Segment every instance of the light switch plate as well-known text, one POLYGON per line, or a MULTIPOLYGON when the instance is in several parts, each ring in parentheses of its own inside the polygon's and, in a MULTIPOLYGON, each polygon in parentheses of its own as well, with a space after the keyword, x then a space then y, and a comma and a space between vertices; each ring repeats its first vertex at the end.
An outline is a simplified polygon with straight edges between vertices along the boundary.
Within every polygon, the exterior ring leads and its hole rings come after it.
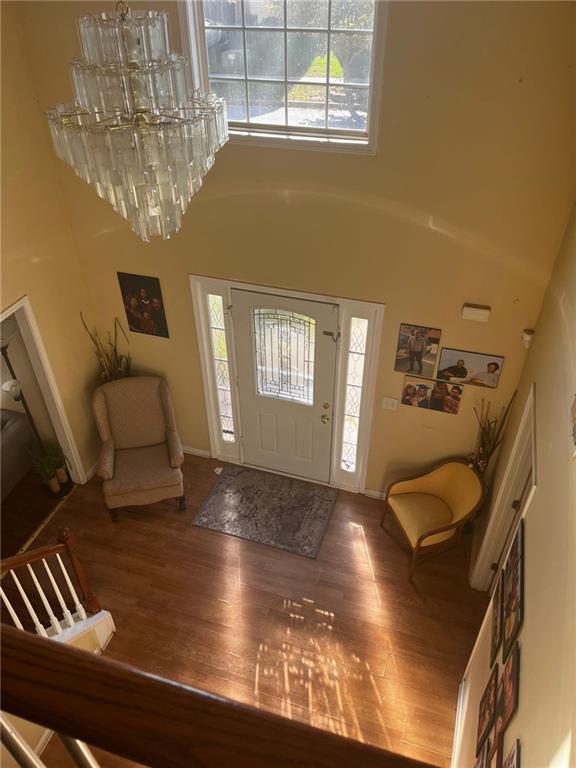
POLYGON ((399 402, 398 399, 389 397, 384 397, 382 401, 382 408, 389 410, 397 410, 399 402))

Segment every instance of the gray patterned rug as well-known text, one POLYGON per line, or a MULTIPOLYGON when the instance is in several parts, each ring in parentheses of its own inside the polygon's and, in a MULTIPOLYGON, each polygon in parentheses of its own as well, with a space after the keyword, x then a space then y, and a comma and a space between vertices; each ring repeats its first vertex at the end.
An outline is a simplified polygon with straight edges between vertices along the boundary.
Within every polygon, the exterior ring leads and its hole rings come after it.
POLYGON ((194 521, 194 525, 222 532, 312 558, 316 557, 337 497, 336 489, 253 469, 232 465, 225 465, 210 494, 203 502, 194 521))

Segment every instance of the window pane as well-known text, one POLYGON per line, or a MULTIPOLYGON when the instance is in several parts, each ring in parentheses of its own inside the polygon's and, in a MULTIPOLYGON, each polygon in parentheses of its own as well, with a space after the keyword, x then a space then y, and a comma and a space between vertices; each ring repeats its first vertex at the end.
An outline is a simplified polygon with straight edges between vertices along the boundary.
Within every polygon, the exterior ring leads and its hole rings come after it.
POLYGON ((226 103, 228 119, 236 121, 246 121, 247 117, 246 104, 246 94, 244 81, 239 82, 216 80, 210 79, 211 90, 224 99, 226 103))
POLYGON ((207 29, 206 36, 209 71, 210 75, 217 75, 244 77, 244 60, 242 32, 238 31, 207 29))
POLYGON ((284 4, 283 0, 245 0, 244 4, 245 22, 245 26, 284 26, 284 4))
POLYGON ((331 50, 340 66, 334 66, 335 61, 331 59, 330 76, 330 82, 363 83, 368 83, 370 74, 371 50, 371 35, 344 33, 332 33, 331 38, 331 50))
POLYGON ((373 30, 375 0, 332 0, 331 21, 331 29, 358 29, 373 30))
POLYGON ((262 31, 248 31, 246 35, 248 77, 271 79, 284 79, 284 36, 282 32, 262 31))
POLYGON ((230 380, 227 349, 224 319, 224 309, 222 295, 208 294, 208 309, 214 371, 220 421, 221 437, 225 442, 234 442, 235 438, 230 380))
POLYGON ((327 28, 328 20, 328 0, 287 0, 287 27, 302 27, 327 28))
POLYGON ((364 367, 368 326, 368 319, 352 317, 350 325, 350 335, 348 356, 347 379, 343 430, 341 452, 341 468, 352 473, 356 468, 357 450, 364 367))
POLYGON ((249 105, 249 121, 255 123, 285 124, 285 93, 284 84, 262 83, 252 81, 248 83, 249 105))
POLYGON ((319 82, 325 82, 327 75, 327 49, 328 35, 323 33, 295 32, 287 32, 288 79, 295 80, 303 80, 319 82))
POLYGON ((362 89, 338 86, 329 88, 328 126, 331 128, 366 131, 367 125, 368 97, 368 89, 362 89))
POLYGON ((254 309, 253 313, 256 362, 256 376, 258 394, 288 399, 309 405, 313 403, 314 360, 315 338, 315 319, 289 311, 274 309, 254 309))
POLYGON ((242 22, 242 17, 241 0, 204 0, 203 6, 205 21, 205 26, 221 25, 228 26, 241 26, 242 22))
POLYGON ((326 124, 326 111, 325 107, 326 91, 326 87, 321 85, 313 85, 296 84, 289 85, 288 98, 288 124, 295 126, 304 126, 321 128, 325 128, 326 124))

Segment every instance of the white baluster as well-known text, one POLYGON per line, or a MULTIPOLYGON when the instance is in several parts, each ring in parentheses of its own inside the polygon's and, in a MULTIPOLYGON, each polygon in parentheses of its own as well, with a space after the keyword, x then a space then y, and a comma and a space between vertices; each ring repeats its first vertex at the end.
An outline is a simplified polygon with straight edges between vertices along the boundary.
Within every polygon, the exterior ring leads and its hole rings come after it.
POLYGON ((17 629, 23 630, 23 626, 18 617, 14 609, 9 600, 2 589, 0 587, 0 595, 15 625, 17 629))
POLYGON ((75 609, 81 619, 86 619, 87 617, 85 610, 80 602, 74 587, 70 579, 66 569, 61 559, 60 554, 55 554, 58 561, 66 582, 75 605, 75 609))
POLYGON ((62 631, 60 624, 54 613, 42 587, 39 582, 34 571, 31 566, 31 564, 27 564, 27 568, 49 618, 52 627, 56 634, 60 634, 62 631))
POLYGON ((37 633, 43 637, 47 637, 47 632, 41 623, 22 586, 18 578, 12 569, 10 572, 24 603, 33 622, 37 633))
POLYGON ((67 606, 60 590, 55 580, 47 561, 43 557, 42 561, 55 594, 62 610, 65 623, 71 628, 74 624, 74 620, 67 606))

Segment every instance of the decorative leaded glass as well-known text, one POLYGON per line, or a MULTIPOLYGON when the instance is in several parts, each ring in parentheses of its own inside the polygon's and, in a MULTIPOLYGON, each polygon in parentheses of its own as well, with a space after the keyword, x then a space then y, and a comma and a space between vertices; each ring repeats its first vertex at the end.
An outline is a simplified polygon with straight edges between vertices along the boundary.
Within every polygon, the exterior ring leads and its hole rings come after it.
POLYGON ((315 332, 315 319, 293 312, 280 309, 254 309, 253 316, 256 362, 257 394, 292 400, 304 404, 313 405, 313 400, 315 332))
POLYGON ((223 300, 221 295, 208 294, 208 303, 210 330, 216 387, 222 439, 227 442, 234 442, 235 435, 227 348, 225 328, 223 300))
POLYGON ((361 402, 368 324, 368 319, 352 317, 351 321, 346 385, 344 421, 341 458, 341 468, 352 473, 356 470, 357 449, 361 402))

